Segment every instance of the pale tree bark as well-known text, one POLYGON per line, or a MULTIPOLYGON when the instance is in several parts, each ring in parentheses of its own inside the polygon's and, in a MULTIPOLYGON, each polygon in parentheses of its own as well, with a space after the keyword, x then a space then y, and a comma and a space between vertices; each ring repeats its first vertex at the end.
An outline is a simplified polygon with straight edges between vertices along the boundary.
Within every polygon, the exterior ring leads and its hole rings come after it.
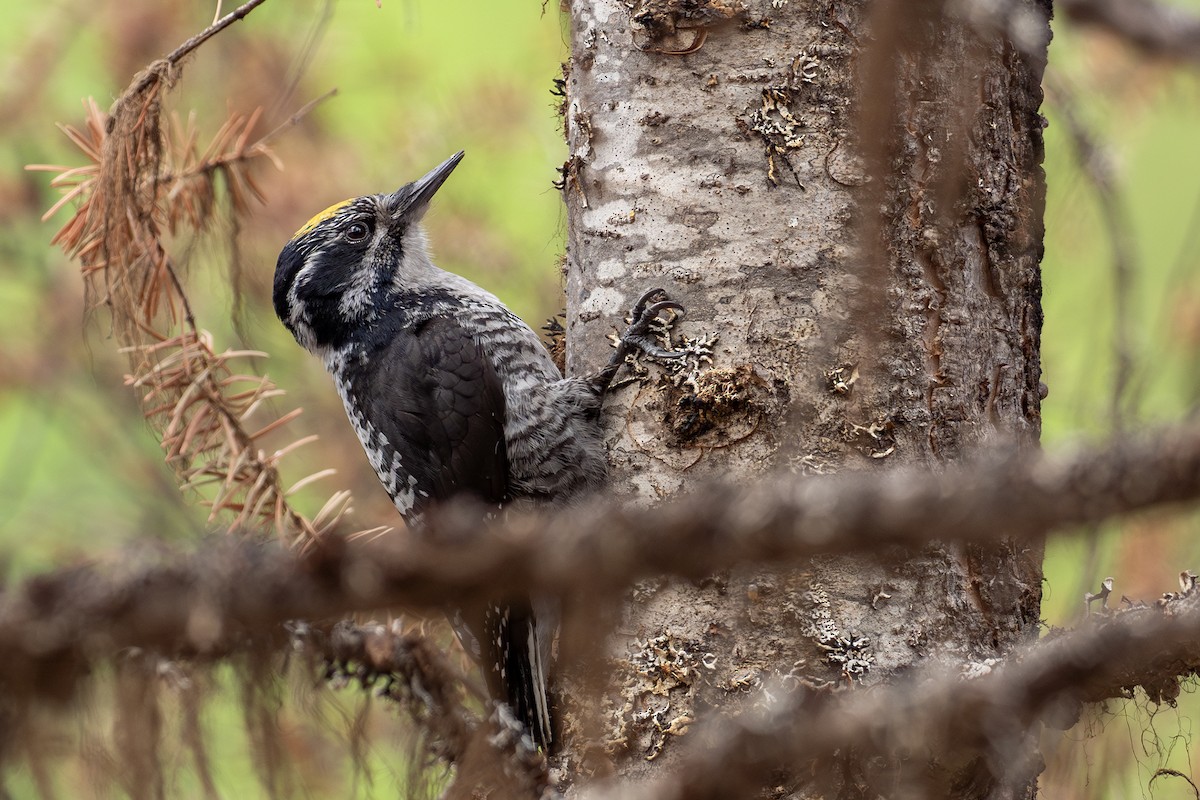
MULTIPOLYGON (((1036 446, 1040 425, 1040 274, 1043 192, 1040 102, 1049 8, 1033 0, 1016 3, 1000 26, 944 16, 941 3, 733 0, 579 1, 570 3, 572 52, 566 109, 570 157, 563 174, 568 210, 568 370, 583 375, 604 362, 612 324, 646 288, 660 286, 688 309, 673 343, 696 352, 677 370, 656 367, 614 392, 606 407, 614 491, 627 502, 651 504, 715 477, 751 483, 771 469, 807 474, 890 469, 902 465, 940 469, 991 439, 1036 446)), ((768 685, 876 685, 932 658, 963 664, 996 659, 1037 635, 1042 549, 1023 543, 992 546, 949 544, 851 557, 819 557, 792 571, 719 573, 707 581, 642 583, 633 594, 607 650, 614 681, 604 702, 575 703, 568 712, 564 771, 640 781, 677 764, 690 727, 738 713, 768 685)), ((779 797, 876 793, 919 775, 924 796, 1032 796, 1039 763, 1031 744, 1017 733, 1006 752, 954 761, 921 747, 884 763, 857 763, 850 751, 816 783, 786 770, 762 779, 779 797)))

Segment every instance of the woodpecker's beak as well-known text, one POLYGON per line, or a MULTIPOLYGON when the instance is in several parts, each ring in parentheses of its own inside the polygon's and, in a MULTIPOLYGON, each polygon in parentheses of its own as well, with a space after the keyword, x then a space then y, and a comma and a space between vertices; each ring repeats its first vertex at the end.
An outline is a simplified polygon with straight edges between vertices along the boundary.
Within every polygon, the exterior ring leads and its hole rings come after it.
POLYGON ((420 179, 401 188, 391 196, 396 219, 403 217, 407 221, 414 221, 423 215, 434 195, 466 154, 460 150, 420 179))

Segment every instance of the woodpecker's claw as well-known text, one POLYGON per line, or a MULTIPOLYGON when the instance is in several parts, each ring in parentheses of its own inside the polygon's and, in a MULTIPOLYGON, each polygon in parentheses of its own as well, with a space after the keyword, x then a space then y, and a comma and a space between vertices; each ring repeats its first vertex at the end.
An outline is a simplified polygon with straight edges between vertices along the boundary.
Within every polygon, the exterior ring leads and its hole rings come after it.
POLYGON ((676 301, 666 300, 652 304, 646 311, 646 319, 652 319, 658 316, 662 311, 671 310, 677 311, 681 315, 685 313, 684 307, 676 301))
POLYGON ((655 297, 660 297, 668 301, 668 296, 665 290, 661 288, 653 288, 644 293, 635 304, 631 312, 631 318, 635 324, 645 314, 647 305, 651 303, 655 297))

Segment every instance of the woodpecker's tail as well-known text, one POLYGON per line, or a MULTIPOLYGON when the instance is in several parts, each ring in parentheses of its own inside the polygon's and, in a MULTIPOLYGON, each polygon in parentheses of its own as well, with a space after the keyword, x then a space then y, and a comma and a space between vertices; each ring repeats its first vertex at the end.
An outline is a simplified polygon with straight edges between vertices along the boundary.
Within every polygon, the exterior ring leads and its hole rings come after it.
POLYGON ((485 640, 494 646, 488 678, 489 688, 494 699, 506 702, 528 731, 536 744, 548 753, 552 751, 555 741, 548 683, 553 627, 541 624, 528 603, 491 608, 485 618, 485 640))

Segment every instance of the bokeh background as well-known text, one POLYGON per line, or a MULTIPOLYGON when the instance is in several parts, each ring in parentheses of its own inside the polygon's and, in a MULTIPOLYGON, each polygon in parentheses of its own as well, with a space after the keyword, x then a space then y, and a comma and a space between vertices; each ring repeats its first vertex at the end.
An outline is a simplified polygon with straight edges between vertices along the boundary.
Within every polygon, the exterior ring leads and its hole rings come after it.
MULTIPOLYGON (((553 181, 566 155, 552 87, 568 48, 556 3, 422 0, 271 0, 189 59, 170 106, 210 136, 229 113, 265 109, 259 132, 273 129, 306 102, 336 87, 337 94, 272 142, 283 169, 264 164, 256 174, 267 201, 236 231, 220 225, 203 237, 177 241, 200 325, 214 332, 217 349, 247 347, 272 354, 258 366, 289 392, 277 408, 305 407, 289 436, 317 433, 321 439, 291 459, 292 480, 328 466, 338 471, 301 495, 299 505, 312 512, 337 488, 355 491, 355 521, 363 527, 392 520, 391 506, 371 474, 320 364, 299 349, 270 312, 270 280, 279 246, 314 212, 348 196, 397 188, 462 147, 467 153, 426 224, 439 262, 495 291, 534 326, 558 312, 565 214, 553 181)), ((9 581, 49 567, 100 558, 149 540, 193 541, 207 532, 207 511, 180 493, 129 388, 102 313, 88 314, 78 273, 48 241, 68 215, 39 219, 58 198, 45 173, 25 171, 25 164, 82 164, 55 123, 79 124, 85 96, 106 107, 140 68, 209 24, 215 4, 193 0, 59 0, 44 4, 0 0, 0 376, 0 555, 9 581)), ((1047 81, 1047 169, 1049 189, 1045 262, 1044 437, 1047 446, 1185 416, 1200 398, 1200 90, 1196 69, 1149 59, 1110 37, 1058 23, 1047 81), (1116 277, 1113 214, 1128 245, 1127 277, 1116 277), (1082 150, 1072 128, 1086 133, 1095 151, 1082 150)), ((1153 709, 1137 699, 1100 708, 1068 734, 1047 733, 1044 796, 1058 798, 1193 797, 1183 780, 1150 777, 1162 766, 1195 776, 1193 727, 1200 705, 1190 692, 1177 709, 1153 709)), ((1118 595, 1151 601, 1174 587, 1179 570, 1200 567, 1197 516, 1159 513, 1052 539, 1047 552, 1045 620, 1068 626, 1083 617, 1083 593, 1112 574, 1118 595)), ((385 713, 367 713, 371 753, 355 774, 344 730, 363 709, 360 699, 321 700, 326 729, 304 715, 283 714, 280 723, 297 764, 295 787, 312 797, 390 795, 407 777, 389 753, 404 745, 399 723, 385 713)), ((266 792, 257 779, 235 692, 223 697, 219 670, 205 715, 218 791, 224 796, 253 797, 266 792)), ((105 758, 76 757, 88 735, 76 731, 46 744, 64 755, 50 780, 66 797, 94 784, 105 758)), ((170 796, 202 796, 184 747, 165 751, 177 763, 170 796)), ((103 703, 84 700, 86 726, 93 732, 112 728, 103 703)), ((18 772, 9 788, 17 797, 33 795, 35 776, 18 772)), ((1200 0, 1176 3, 1200 11, 1200 0)))

